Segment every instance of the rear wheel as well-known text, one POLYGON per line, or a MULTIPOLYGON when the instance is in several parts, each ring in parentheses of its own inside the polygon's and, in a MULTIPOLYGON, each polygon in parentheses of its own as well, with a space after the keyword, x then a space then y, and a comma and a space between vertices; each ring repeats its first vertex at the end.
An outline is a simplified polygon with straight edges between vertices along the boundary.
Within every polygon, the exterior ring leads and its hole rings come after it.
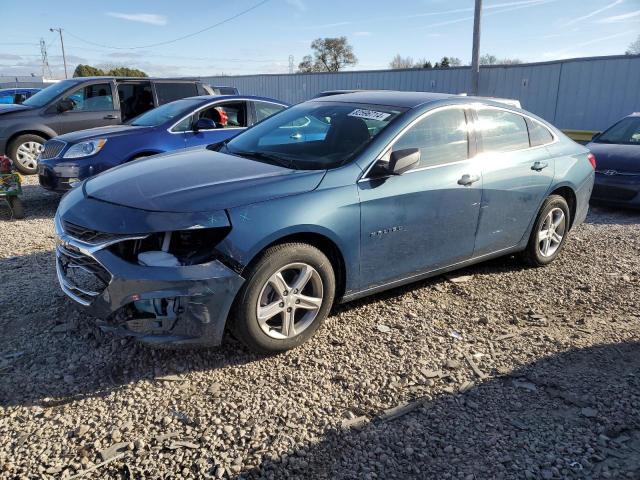
POLYGON ((7 149, 7 154, 13 161, 18 171, 24 174, 35 174, 37 171, 37 160, 40 153, 44 147, 45 139, 39 135, 27 134, 18 136, 18 137, 11 141, 7 149))
POLYGON ((570 211, 567 202, 562 196, 556 195, 551 195, 545 200, 538 216, 530 237, 529 242, 523 256, 526 262, 533 266, 543 266, 552 262, 558 255, 564 246, 569 231, 570 221, 570 211))
POLYGON ((287 350, 302 344, 316 332, 326 318, 333 303, 335 292, 335 275, 330 261, 320 250, 307 244, 289 243, 270 247, 249 270, 246 275, 247 281, 237 297, 232 318, 232 330, 237 337, 252 350, 262 353, 273 353, 287 350))

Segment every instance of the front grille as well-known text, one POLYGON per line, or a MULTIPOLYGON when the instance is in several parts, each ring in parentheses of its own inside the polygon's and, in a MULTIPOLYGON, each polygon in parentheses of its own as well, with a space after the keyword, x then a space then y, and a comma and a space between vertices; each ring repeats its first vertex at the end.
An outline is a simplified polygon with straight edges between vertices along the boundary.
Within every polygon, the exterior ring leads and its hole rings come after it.
POLYGON ((59 245, 56 249, 58 278, 63 291, 75 300, 84 305, 89 305, 95 297, 99 296, 108 285, 111 280, 111 275, 101 264, 91 257, 70 246, 59 245))
POLYGON ((98 244, 113 241, 122 238, 130 237, 130 235, 121 235, 96 231, 94 230, 76 225, 67 221, 62 222, 65 233, 74 238, 81 241, 92 244, 98 244))
POLYGON ((62 151, 66 145, 66 143, 62 141, 56 140, 50 140, 45 143, 44 148, 40 155, 40 159, 48 159, 57 157, 62 151))

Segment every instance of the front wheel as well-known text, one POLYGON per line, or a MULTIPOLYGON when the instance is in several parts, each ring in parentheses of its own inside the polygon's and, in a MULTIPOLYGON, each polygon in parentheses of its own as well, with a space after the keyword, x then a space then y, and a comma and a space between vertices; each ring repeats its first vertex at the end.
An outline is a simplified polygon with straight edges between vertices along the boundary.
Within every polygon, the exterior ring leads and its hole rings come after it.
POLYGON ((17 136, 8 146, 7 154, 13 161, 17 170, 24 174, 35 174, 37 171, 37 161, 40 153, 44 147, 45 139, 39 135, 29 134, 17 136))
POLYGON ((247 280, 236 300, 232 317, 232 329, 237 338, 254 351, 261 353, 275 353, 293 348, 303 343, 315 333, 328 315, 335 296, 335 276, 331 263, 321 251, 310 245, 298 243, 286 243, 269 248, 249 270, 246 276, 247 280))
POLYGON ((525 261, 533 266, 544 266, 552 262, 558 255, 564 246, 569 231, 570 223, 570 211, 567 202, 562 196, 556 195, 551 195, 544 202, 537 218, 526 249, 523 256, 525 261))

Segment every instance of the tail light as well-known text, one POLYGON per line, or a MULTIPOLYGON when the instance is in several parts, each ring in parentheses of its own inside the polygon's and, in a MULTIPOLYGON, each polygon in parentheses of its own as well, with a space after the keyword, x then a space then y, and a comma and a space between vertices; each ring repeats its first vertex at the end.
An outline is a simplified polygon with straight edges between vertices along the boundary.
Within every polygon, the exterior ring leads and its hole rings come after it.
POLYGON ((7 174, 12 172, 12 163, 10 159, 6 156, 2 155, 0 155, 0 174, 7 174))
POLYGON ((588 153, 587 158, 589 162, 594 170, 596 169, 596 158, 592 153, 588 153))

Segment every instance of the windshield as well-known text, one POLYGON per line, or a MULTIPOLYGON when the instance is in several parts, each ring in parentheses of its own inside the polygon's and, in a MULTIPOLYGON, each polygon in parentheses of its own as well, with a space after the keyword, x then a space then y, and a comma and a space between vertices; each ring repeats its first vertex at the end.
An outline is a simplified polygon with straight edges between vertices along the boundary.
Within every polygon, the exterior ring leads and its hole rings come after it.
POLYGON ((640 145, 640 116, 638 117, 627 117, 614 125, 596 138, 595 143, 633 144, 640 145))
POLYGON ((183 99, 169 103, 148 111, 130 120, 125 123, 135 126, 156 126, 173 119, 178 120, 182 115, 186 115, 193 108, 200 104, 202 100, 195 100, 183 99))
POLYGON ((333 102, 306 102, 283 111, 269 118, 231 140, 224 148, 229 153, 283 165, 296 169, 314 170, 334 168, 351 160, 359 152, 395 118, 404 110, 394 107, 333 102))
POLYGON ((77 85, 79 82, 72 80, 64 80, 51 85, 38 92, 23 102, 23 105, 26 105, 34 107, 42 107, 61 94, 72 87, 77 85))

